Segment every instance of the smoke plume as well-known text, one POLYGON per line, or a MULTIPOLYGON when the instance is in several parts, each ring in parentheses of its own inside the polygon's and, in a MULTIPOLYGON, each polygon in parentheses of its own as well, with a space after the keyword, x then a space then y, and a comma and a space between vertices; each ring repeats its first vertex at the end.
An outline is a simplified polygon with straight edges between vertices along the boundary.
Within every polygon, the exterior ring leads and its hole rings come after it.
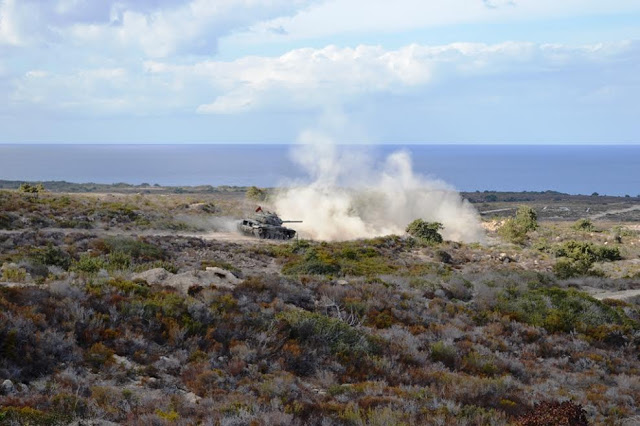
POLYGON ((356 149, 336 146, 331 139, 323 135, 307 132, 301 136, 302 145, 296 147, 292 153, 293 160, 307 171, 311 182, 304 184, 298 182, 280 191, 275 198, 274 207, 283 219, 302 220, 301 224, 291 225, 304 238, 332 241, 337 241, 394 234, 402 235, 410 222, 417 218, 440 222, 445 226, 441 233, 445 239, 466 242, 483 242, 484 236, 478 214, 470 203, 462 199, 458 192, 444 182, 427 178, 413 173, 410 154, 405 151, 398 151, 388 156, 382 164, 377 164, 363 152, 356 149))

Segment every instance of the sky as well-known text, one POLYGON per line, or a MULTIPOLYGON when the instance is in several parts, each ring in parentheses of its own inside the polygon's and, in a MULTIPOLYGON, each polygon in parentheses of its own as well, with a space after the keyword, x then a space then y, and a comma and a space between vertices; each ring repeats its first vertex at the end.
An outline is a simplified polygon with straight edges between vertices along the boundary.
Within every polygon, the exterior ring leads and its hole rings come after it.
POLYGON ((0 143, 295 143, 307 129, 333 128, 341 143, 403 143, 640 144, 640 0, 303 0, 0 0, 0 143))

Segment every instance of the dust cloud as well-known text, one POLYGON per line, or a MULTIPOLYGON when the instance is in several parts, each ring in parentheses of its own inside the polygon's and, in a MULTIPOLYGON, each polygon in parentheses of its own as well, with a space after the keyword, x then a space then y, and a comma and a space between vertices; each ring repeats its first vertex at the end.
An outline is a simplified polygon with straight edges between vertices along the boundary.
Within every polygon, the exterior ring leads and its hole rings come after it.
POLYGON ((301 237, 319 240, 338 241, 395 234, 402 235, 410 222, 417 218, 440 222, 444 225, 442 236, 448 240, 466 242, 484 242, 484 234, 478 215, 474 207, 449 185, 442 181, 427 178, 413 172, 410 154, 405 151, 398 151, 388 156, 381 165, 361 150, 336 145, 328 136, 307 131, 300 138, 301 145, 295 147, 292 152, 292 159, 308 173, 311 183, 294 182, 280 190, 275 196, 273 206, 283 219, 304 221, 291 227, 298 231, 301 237))

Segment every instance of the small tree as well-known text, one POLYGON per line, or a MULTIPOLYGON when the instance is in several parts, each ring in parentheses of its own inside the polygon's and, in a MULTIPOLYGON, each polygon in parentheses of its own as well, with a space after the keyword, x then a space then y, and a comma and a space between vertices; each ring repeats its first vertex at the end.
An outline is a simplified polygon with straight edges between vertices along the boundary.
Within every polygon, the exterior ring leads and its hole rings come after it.
POLYGON ((535 211, 530 207, 524 205, 519 207, 516 213, 515 221, 525 232, 532 231, 538 228, 537 215, 535 211))
POLYGON ((441 235, 438 231, 444 228, 440 222, 427 222, 421 219, 416 219, 407 226, 406 232, 415 238, 417 238, 427 243, 432 244, 442 243, 443 239, 441 235))
POLYGON ((45 189, 42 183, 40 183, 36 185, 32 185, 28 183, 22 183, 19 188, 19 191, 23 193, 30 194, 36 194, 45 192, 45 189))
POLYGON ((23 193, 31 197, 37 198, 40 193, 42 193, 46 192, 46 191, 42 183, 40 183, 36 185, 32 185, 28 183, 22 183, 19 188, 19 192, 23 193))
POLYGON ((525 242, 528 232, 537 229, 538 226, 537 221, 537 214, 531 207, 525 206, 520 206, 517 211, 515 217, 507 219, 503 225, 498 231, 499 234, 508 241, 517 244, 522 244, 525 242))

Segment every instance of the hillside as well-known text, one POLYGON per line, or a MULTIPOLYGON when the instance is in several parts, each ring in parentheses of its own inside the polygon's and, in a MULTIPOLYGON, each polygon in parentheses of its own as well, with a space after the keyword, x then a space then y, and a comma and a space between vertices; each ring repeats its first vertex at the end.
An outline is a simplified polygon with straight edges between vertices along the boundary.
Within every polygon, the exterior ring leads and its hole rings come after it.
POLYGON ((635 198, 560 196, 559 200, 537 196, 530 200, 508 200, 512 195, 473 200, 483 215, 488 244, 432 243, 406 235, 336 243, 301 240, 271 242, 240 237, 231 232, 230 223, 253 209, 242 189, 196 193, 103 193, 76 194, 66 193, 23 194, 17 191, 0 191, 0 424, 62 424, 101 421, 118 424, 181 425, 202 424, 251 425, 547 424, 548 419, 567 419, 568 424, 636 424, 640 418, 640 296, 640 237, 635 198), (521 203, 534 207, 540 221, 518 241, 500 229, 521 203), (571 214, 544 216, 560 207, 568 207, 571 214), (574 222, 578 219, 604 213, 590 221, 574 222))

